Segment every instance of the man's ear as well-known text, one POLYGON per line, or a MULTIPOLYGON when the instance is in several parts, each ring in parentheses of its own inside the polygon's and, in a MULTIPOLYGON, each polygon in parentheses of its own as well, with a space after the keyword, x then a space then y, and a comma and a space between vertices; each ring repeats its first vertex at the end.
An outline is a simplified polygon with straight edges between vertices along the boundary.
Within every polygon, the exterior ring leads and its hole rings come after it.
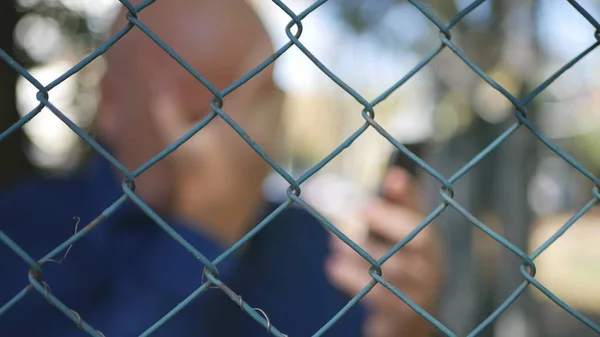
POLYGON ((271 117, 279 119, 281 115, 283 109, 285 98, 285 92, 274 84, 263 93, 262 98, 262 104, 266 114, 271 117))
POLYGON ((273 135, 273 143, 271 144, 274 158, 279 162, 281 162, 281 157, 285 149, 283 140, 284 134, 283 122, 284 112, 286 97, 286 93, 282 90, 279 87, 275 86, 270 96, 270 100, 268 110, 270 110, 272 117, 274 120, 275 125, 273 126, 274 130, 273 135))
POLYGON ((100 137, 105 140, 113 139, 116 133, 117 123, 116 119, 115 102, 116 97, 115 92, 116 89, 112 80, 107 73, 100 84, 100 96, 97 114, 97 131, 100 137))
POLYGON ((284 92, 274 85, 264 89, 259 95, 255 96, 256 102, 253 106, 252 116, 255 139, 267 152, 273 159, 278 160, 281 155, 281 151, 283 126, 282 121, 284 105, 286 96, 284 92))

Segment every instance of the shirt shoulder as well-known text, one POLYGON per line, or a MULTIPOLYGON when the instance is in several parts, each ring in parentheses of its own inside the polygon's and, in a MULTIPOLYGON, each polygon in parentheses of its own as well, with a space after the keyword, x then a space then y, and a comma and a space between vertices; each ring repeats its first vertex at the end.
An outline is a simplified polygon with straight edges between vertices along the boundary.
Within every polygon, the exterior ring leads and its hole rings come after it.
MULTIPOLYGON (((12 183, 0 190, 0 215, 1 219, 18 218, 21 222, 42 217, 47 220, 67 213, 73 217, 79 216, 91 211, 95 211, 106 203, 107 193, 114 184, 104 167, 99 163, 93 162, 76 171, 65 175, 53 175, 37 172, 12 183)), ((1 228, 6 228, 7 224, 3 223, 1 228)))
POLYGON ((32 249, 36 249, 41 252, 47 249, 46 245, 57 245, 62 242, 55 242, 52 238, 59 237, 65 239, 74 234, 76 229, 81 228, 98 216, 111 203, 108 190, 111 182, 110 178, 99 167, 91 165, 71 174, 63 176, 49 176, 39 173, 34 174, 15 182, 0 190, 0 230, 14 239, 24 244, 36 238, 36 243, 32 249))
MULTIPOLYGON (((289 335, 312 335, 325 325, 350 301, 351 297, 341 292, 330 283, 325 273, 325 263, 329 253, 329 233, 318 220, 307 211, 299 206, 290 206, 282 211, 279 204, 271 204, 265 217, 272 216, 273 211, 280 210, 252 241, 247 256, 240 262, 238 271, 239 278, 232 279, 230 286, 234 289, 238 290, 243 299, 248 301, 249 305, 259 308, 268 316, 270 321, 283 333, 289 335)), ((364 320, 364 308, 360 305, 355 305, 328 332, 333 336, 360 336, 361 327, 364 320)), ((235 311, 241 322, 258 335, 258 329, 263 329, 248 315, 240 311, 231 300, 227 305, 232 315, 235 311)))
MULTIPOLYGON (((63 243, 96 217, 109 205, 103 198, 106 194, 106 177, 93 170, 83 170, 64 177, 50 177, 39 174, 30 175, 0 190, 0 230, 6 236, 32 259, 38 261, 63 243)), ((96 296, 100 288, 105 285, 109 275, 101 253, 105 227, 98 226, 74 243, 65 257, 65 251, 59 253, 51 259, 61 263, 49 262, 42 265, 42 279, 49 287, 54 295, 69 305, 77 308, 81 314, 85 313, 90 297, 96 296)), ((1 325, 8 329, 8 335, 37 335, 36 330, 46 322, 66 320, 65 326, 70 323, 61 312, 49 305, 41 294, 32 293, 22 299, 4 314, 0 316, 1 325), (45 318, 41 325, 27 325, 31 315, 45 318)), ((30 267, 24 259, 4 242, 0 240, 0 269, 3 275, 0 279, 0 305, 7 303, 10 299, 27 286, 27 274, 30 267)))

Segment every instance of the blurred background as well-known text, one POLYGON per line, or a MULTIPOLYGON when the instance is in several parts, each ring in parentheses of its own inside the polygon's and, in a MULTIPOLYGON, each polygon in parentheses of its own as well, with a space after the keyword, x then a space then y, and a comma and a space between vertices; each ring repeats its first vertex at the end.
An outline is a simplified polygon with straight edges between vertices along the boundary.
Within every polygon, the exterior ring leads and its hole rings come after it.
MULTIPOLYGON (((592 197, 592 183, 522 128, 455 184, 456 200, 486 224, 524 250, 532 253, 592 197)), ((429 145, 425 160, 448 178, 516 121, 509 101, 483 81, 447 48, 375 109, 377 121, 401 142, 424 141, 429 145)), ((331 0, 305 19, 301 42, 332 71, 369 101, 375 98, 398 81, 439 45, 438 29, 409 2, 397 0, 331 0)), ((452 29, 452 39, 481 68, 516 97, 523 97, 567 62, 595 43, 594 28, 565 0, 488 0, 452 29)), ((90 53, 107 35, 107 31, 122 5, 116 0, 9 0, 0 2, 0 48, 13 56, 43 84, 48 84, 90 53)), ((287 93, 283 144, 288 153, 282 165, 297 178, 325 157, 363 124, 362 106, 329 79, 294 46, 276 62, 276 81, 287 93)), ((456 212, 448 209, 437 222, 447 240, 448 278, 439 319, 459 335, 466 335, 497 308, 522 281, 519 271, 520 260, 469 223, 456 212)), ((528 105, 530 119, 550 139, 595 174, 600 174, 600 113, 594 108, 600 100, 600 52, 592 51, 528 105)), ((378 187, 393 146, 374 130, 370 129, 304 185, 303 197, 347 231, 361 229, 354 212, 361 201, 378 187)), ((565 302, 600 322, 600 213, 593 208, 535 262, 539 269, 536 278, 565 302)), ((88 150, 51 112, 46 110, 0 144, 0 187, 35 169, 57 176, 76 169, 88 150)), ((593 336, 593 332, 543 296, 532 286, 481 336, 593 336)), ((105 68, 100 58, 52 90, 52 102, 74 121, 93 135, 98 83, 105 68)), ((0 131, 4 130, 36 106, 36 89, 2 62, 0 66, 0 131)), ((291 19, 269 0, 252 0, 279 48, 288 41, 284 28, 291 19)), ((422 0, 444 23, 470 4, 470 0, 422 0)), ((440 204, 439 183, 421 171, 430 210, 440 204)), ((595 17, 600 19, 600 1, 582 0, 577 2, 595 17)), ((314 1, 286 0, 286 4, 298 14, 314 1)), ((267 191, 281 191, 281 179, 275 176, 267 182, 267 191)))

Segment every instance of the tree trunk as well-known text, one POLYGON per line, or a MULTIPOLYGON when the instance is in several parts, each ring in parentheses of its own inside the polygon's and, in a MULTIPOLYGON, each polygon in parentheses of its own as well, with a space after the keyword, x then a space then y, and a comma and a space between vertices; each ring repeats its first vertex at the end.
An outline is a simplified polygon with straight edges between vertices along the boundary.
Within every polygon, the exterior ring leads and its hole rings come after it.
MULTIPOLYGON (((28 143, 28 139, 21 128, 0 142, 0 189, 33 170, 33 166, 27 158, 25 154, 24 150, 28 143)), ((17 110, 15 90, 18 74, 4 62, 0 60, 0 132, 2 132, 19 120, 20 117, 17 110)), ((12 57, 15 57, 15 50, 13 35, 14 28, 22 14, 16 10, 12 1, 0 1, 0 48, 12 57)))

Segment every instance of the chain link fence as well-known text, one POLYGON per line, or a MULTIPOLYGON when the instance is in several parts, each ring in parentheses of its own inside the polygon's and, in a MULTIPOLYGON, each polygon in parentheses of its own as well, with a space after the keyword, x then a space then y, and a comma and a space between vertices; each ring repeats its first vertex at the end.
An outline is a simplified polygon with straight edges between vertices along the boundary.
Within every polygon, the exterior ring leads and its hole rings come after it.
POLYGON ((522 98, 517 98, 478 67, 461 48, 452 41, 452 28, 486 0, 474 1, 445 24, 423 4, 416 0, 408 1, 439 29, 440 44, 391 87, 372 101, 368 101, 331 71, 301 43, 304 19, 328 1, 322 0, 316 2, 300 13, 295 13, 281 0, 271 1, 291 18, 285 29, 289 41, 261 64, 221 92, 159 38, 138 18, 138 14, 155 1, 147 0, 136 7, 125 0, 119 0, 128 12, 126 25, 92 53, 50 84, 44 86, 4 51, 0 49, 0 58, 37 88, 39 105, 0 135, 0 142, 35 117, 42 109, 47 108, 125 177, 122 185, 123 195, 110 206, 59 246, 37 261, 0 230, 0 242, 16 253, 30 268, 27 285, 0 307, 0 315, 5 313, 34 290, 69 318, 82 330, 93 336, 102 336, 101 327, 91 327, 85 319, 54 296, 41 277, 42 267, 62 254, 81 238, 98 226, 129 199, 139 206, 169 236, 180 244, 202 264, 198 268, 204 268, 204 279, 197 290, 140 335, 149 336, 193 300, 211 288, 218 288, 274 336, 286 336, 269 321, 268 314, 246 302, 230 288, 219 280, 218 266, 232 254, 266 226, 275 217, 293 204, 299 205, 319 220, 326 229, 337 236, 371 264, 369 273, 373 280, 313 335, 321 336, 378 283, 387 288, 392 296, 396 296, 433 325, 444 335, 452 337, 456 334, 387 281, 381 271, 382 265, 448 208, 453 208, 472 224, 522 260, 521 271, 523 282, 491 315, 470 332, 468 336, 476 336, 496 319, 529 287, 534 287, 563 309, 600 335, 600 326, 575 310, 536 280, 536 259, 600 200, 600 179, 558 147, 528 120, 527 105, 547 87, 600 44, 600 24, 576 0, 567 0, 595 29, 596 42, 583 51, 522 98), (98 143, 61 112, 50 100, 51 90, 103 54, 132 29, 140 29, 209 90, 213 96, 210 106, 211 113, 177 141, 133 172, 128 170, 98 143), (222 118, 288 183, 287 200, 241 239, 213 261, 208 260, 202 253, 202 247, 194 247, 185 240, 134 193, 136 177, 164 158, 202 129, 215 118, 222 118), (377 261, 307 203, 302 197, 302 184, 353 143, 367 128, 372 128, 441 184, 440 194, 442 201, 412 232, 377 261), (362 114, 364 124, 327 156, 296 180, 261 149, 236 122, 229 117, 223 99, 274 62, 291 48, 297 48, 336 84, 363 106, 362 114), (444 176, 397 141, 377 122, 376 107, 427 65, 444 49, 449 49, 488 84, 509 100, 514 108, 514 123, 482 151, 448 178, 444 176), (518 130, 523 128, 590 180, 590 201, 571 217, 556 233, 529 255, 512 243, 495 232, 455 201, 453 185, 518 130))

